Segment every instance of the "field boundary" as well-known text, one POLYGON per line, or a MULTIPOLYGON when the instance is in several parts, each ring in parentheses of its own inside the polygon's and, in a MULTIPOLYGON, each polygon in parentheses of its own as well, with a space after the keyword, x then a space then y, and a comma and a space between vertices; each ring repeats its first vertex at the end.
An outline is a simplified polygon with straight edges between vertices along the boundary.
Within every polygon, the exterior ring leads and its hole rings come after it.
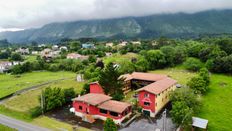
POLYGON ((42 86, 50 84, 54 82, 65 80, 74 78, 76 77, 70 77, 68 78, 63 78, 54 80, 48 81, 47 82, 32 86, 31 86, 27 88, 22 89, 8 95, 1 98, 0 99, 0 104, 2 104, 7 100, 13 97, 21 94, 31 90, 37 89, 42 86))

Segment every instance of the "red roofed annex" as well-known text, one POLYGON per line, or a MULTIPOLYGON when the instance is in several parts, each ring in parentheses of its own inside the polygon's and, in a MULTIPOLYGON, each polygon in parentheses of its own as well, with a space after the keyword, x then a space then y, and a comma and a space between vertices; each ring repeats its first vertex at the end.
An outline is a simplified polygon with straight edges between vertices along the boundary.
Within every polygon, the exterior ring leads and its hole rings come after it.
POLYGON ((73 99, 73 108, 70 110, 73 112, 78 116, 81 117, 85 121, 93 123, 95 120, 96 119, 106 120, 107 118, 111 118, 113 119, 115 123, 120 124, 124 119, 129 117, 131 115, 132 109, 131 104, 123 102, 112 100, 111 101, 112 97, 109 96, 104 94, 103 90, 99 84, 100 83, 96 82, 90 84, 90 93, 78 97, 73 99))

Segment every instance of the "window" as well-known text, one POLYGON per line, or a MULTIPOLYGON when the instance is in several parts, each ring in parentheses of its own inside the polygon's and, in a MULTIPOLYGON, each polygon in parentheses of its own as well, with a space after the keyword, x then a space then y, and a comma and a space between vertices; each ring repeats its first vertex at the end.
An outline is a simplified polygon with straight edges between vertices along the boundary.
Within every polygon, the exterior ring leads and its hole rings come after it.
POLYGON ((147 97, 145 98, 149 97, 149 94, 145 93, 147 94, 144 94, 144 97, 147 97))
POLYGON ((110 115, 113 116, 118 116, 118 113, 114 112, 110 112, 110 115))
POLYGON ((107 110, 101 109, 100 108, 100 113, 105 114, 107 114, 107 110))
POLYGON ((79 106, 79 110, 82 110, 82 106, 79 106))
POLYGON ((150 106, 150 103, 148 102, 144 102, 145 107, 146 106, 150 106))

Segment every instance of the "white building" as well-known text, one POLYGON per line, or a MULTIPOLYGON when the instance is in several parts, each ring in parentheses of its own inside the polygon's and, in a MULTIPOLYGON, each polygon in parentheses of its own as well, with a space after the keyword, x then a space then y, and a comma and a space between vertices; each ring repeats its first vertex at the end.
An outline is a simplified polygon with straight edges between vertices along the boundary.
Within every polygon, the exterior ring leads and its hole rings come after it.
POLYGON ((25 55, 30 53, 28 48, 20 48, 18 49, 14 52, 19 53, 21 53, 19 54, 25 55))

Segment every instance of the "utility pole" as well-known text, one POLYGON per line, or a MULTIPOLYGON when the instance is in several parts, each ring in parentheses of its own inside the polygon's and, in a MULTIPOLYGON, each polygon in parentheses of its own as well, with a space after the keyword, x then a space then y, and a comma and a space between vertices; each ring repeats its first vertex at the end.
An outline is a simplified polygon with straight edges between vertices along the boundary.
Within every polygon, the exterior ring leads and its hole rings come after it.
POLYGON ((167 110, 165 109, 163 113, 163 131, 166 131, 166 114, 167 110))
POLYGON ((44 115, 44 102, 43 91, 42 89, 41 96, 41 103, 42 115, 44 115))

